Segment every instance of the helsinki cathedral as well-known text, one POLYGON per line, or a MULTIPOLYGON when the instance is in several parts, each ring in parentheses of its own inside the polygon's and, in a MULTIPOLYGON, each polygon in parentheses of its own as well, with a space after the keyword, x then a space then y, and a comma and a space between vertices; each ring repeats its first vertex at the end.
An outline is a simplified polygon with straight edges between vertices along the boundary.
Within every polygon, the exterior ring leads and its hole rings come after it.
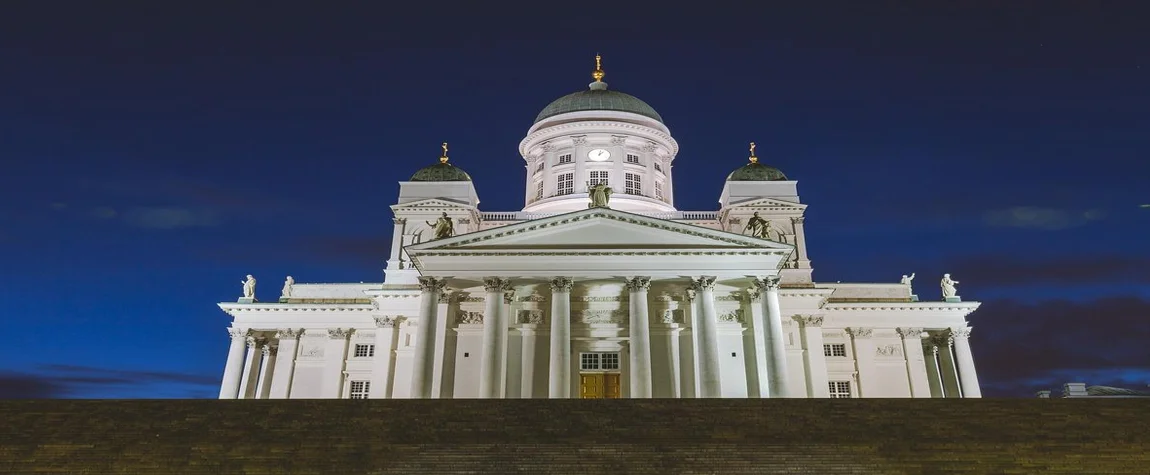
POLYGON ((805 239, 805 210, 795 181, 757 157, 752 142, 747 162, 731 172, 723 185, 718 210, 688 211, 675 207, 673 169, 679 146, 657 111, 639 98, 608 88, 598 56, 589 87, 558 98, 542 109, 518 146, 526 165, 523 209, 516 211, 484 211, 464 161, 450 161, 446 143, 440 157, 399 184, 399 196, 392 208, 394 228, 382 283, 299 284, 288 276, 277 298, 257 299, 255 277, 243 281, 243 297, 218 306, 234 319, 228 329, 231 339, 219 395, 220 399, 349 398, 728 398, 981 397, 965 319, 980 303, 961 300, 949 275, 941 276, 939 299, 919 298, 910 290, 913 274, 896 283, 825 283, 812 280, 812 264, 805 239))

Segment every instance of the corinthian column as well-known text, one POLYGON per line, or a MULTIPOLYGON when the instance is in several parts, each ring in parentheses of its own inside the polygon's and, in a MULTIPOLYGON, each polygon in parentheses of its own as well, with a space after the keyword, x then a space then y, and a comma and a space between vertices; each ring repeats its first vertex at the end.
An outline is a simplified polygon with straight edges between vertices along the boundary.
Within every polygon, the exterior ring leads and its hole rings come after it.
POLYGON ((394 354, 393 342, 395 342, 395 334, 397 318, 392 316, 373 317, 376 325, 375 340, 375 351, 373 359, 372 383, 369 388, 369 398, 374 399, 384 399, 389 397, 389 389, 392 385, 391 378, 392 358, 394 354))
POLYGON ((489 277, 484 279, 485 294, 485 312, 483 320, 483 332, 479 387, 480 398, 498 398, 500 393, 499 386, 501 375, 502 354, 501 347, 500 317, 502 313, 504 287, 506 280, 496 277, 489 277))
POLYGON ((756 279, 754 283, 761 295, 760 304, 766 319, 765 332, 765 343, 767 347, 765 352, 769 385, 768 397, 784 398, 789 397, 787 362, 786 358, 785 337, 783 332, 781 312, 778 294, 780 279, 777 275, 761 279, 756 279))
POLYGON ((650 285, 650 277, 636 277, 626 281, 626 285, 630 292, 629 298, 629 336, 630 342, 629 365, 630 397, 635 398, 652 398, 652 376, 648 300, 648 292, 650 285))
POLYGON ((227 358, 219 395, 219 399, 236 399, 238 395, 244 362, 244 353, 246 346, 246 340, 248 333, 248 329, 230 328, 228 330, 231 341, 227 358))
POLYGON ((239 398, 244 399, 253 399, 256 395, 256 380, 258 375, 261 355, 259 349, 267 340, 253 336, 248 336, 246 340, 247 352, 244 364, 244 368, 240 385, 239 398))
POLYGON ((303 333, 301 329, 279 329, 275 335, 278 340, 278 352, 283 354, 277 356, 268 398, 275 399, 286 399, 290 397, 290 391, 292 382, 298 345, 298 338, 303 333))
POLYGON ((261 348, 261 352, 262 356, 259 379, 256 391, 256 398, 261 399, 268 399, 270 395, 271 385, 274 373, 276 358, 277 360, 278 347, 268 344, 264 344, 261 348))
POLYGON ((699 364, 700 398, 718 398, 722 396, 722 390, 719 357, 717 318, 714 294, 715 277, 703 276, 694 281, 698 290, 701 313, 699 320, 698 336, 699 348, 698 352, 700 360, 699 364))
POLYGON ((551 280, 551 320, 549 374, 549 398, 570 398, 571 381, 570 294, 573 284, 572 279, 561 277, 551 280))
POLYGON ((962 396, 966 398, 981 398, 981 392, 969 343, 969 337, 971 328, 951 328, 949 336, 954 348, 955 356, 955 361, 960 381, 962 396))
POLYGON ((416 331, 416 346, 413 363, 412 387, 411 398, 431 398, 434 367, 435 335, 439 295, 446 283, 442 280, 432 277, 420 276, 418 279, 421 290, 420 310, 418 324, 416 331))
POLYGON ((344 379, 344 373, 349 344, 349 338, 355 329, 349 328, 332 328, 327 330, 328 336, 327 344, 325 349, 324 378, 321 390, 321 397, 331 399, 341 398, 344 379))
POLYGON ((901 327, 895 329, 903 341, 903 350, 911 397, 916 398, 928 398, 932 396, 929 385, 928 367, 924 357, 921 341, 922 328, 912 328, 901 327))
POLYGON ((876 351, 875 344, 872 338, 873 329, 869 328, 850 327, 845 329, 851 337, 851 344, 853 351, 853 355, 858 376, 858 393, 860 397, 878 397, 878 388, 881 387, 878 380, 874 357, 876 351))

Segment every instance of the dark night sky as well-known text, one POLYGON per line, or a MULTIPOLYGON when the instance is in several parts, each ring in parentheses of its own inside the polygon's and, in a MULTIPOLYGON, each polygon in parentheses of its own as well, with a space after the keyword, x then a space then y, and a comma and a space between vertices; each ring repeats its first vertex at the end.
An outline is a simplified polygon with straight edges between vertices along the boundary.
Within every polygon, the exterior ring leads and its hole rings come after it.
POLYGON ((215 397, 226 354, 228 317, 214 303, 237 298, 243 274, 256 274, 266 300, 288 273, 302 282, 380 281, 391 229, 389 210, 401 180, 437 158, 441 141, 451 142, 452 161, 473 175, 485 211, 521 209, 524 168, 516 148, 537 112, 554 98, 587 87, 594 53, 601 52, 610 87, 639 96, 658 110, 682 147, 675 163, 676 203, 681 210, 714 210, 725 175, 745 162, 747 141, 758 141, 760 158, 798 180, 808 212, 808 243, 817 281, 896 281, 902 273, 917 272, 916 293, 937 300, 937 277, 948 271, 960 282, 960 295, 985 304, 972 316, 974 353, 986 396, 1025 396, 1072 381, 1142 388, 1150 381, 1150 253, 1145 244, 1150 225, 1150 164, 1150 34, 1137 2, 938 2, 778 2, 760 10, 688 3, 690 11, 588 1, 531 13, 485 1, 469 7, 362 9, 232 5, 225 9, 167 2, 5 2, 0 7, 0 313, 7 336, 0 364, 0 397, 215 397))

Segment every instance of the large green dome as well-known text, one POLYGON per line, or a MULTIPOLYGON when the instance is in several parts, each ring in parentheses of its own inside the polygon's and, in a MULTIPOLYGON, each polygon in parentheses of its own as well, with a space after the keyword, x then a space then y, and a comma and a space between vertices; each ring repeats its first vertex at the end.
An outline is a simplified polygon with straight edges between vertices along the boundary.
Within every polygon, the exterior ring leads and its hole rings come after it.
POLYGON ((653 119, 662 123, 663 119, 650 105, 640 99, 625 93, 608 90, 605 83, 591 83, 594 84, 602 84, 602 88, 595 88, 566 95, 552 102, 541 111, 535 119, 536 123, 553 116, 565 113, 583 111, 614 111, 634 113, 653 119))
POLYGON ((786 181, 789 179, 777 168, 761 164, 755 160, 735 170, 729 174, 727 181, 786 181))
POLYGON ((419 170, 411 177, 410 181, 417 182, 450 181, 471 181, 471 177, 463 170, 448 163, 444 162, 425 167, 419 170))

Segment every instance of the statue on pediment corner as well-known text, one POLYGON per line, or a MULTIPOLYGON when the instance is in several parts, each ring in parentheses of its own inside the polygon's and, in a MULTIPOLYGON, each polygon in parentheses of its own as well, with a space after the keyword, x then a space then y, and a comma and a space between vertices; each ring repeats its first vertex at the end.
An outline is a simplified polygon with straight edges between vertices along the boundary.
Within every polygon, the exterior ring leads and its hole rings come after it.
POLYGON ((428 222, 425 221, 427 225, 433 228, 434 235, 434 239, 440 239, 450 237, 454 234, 454 227, 453 222, 446 212, 443 212, 441 217, 434 223, 428 222))
POLYGON ((251 274, 246 275, 246 279, 240 283, 243 285, 243 297, 246 298, 254 299, 255 296, 256 280, 251 274))
POLYGON ((613 190, 603 182, 599 182, 589 188, 589 195, 591 202, 588 207, 591 208, 609 208, 608 203, 613 190))

